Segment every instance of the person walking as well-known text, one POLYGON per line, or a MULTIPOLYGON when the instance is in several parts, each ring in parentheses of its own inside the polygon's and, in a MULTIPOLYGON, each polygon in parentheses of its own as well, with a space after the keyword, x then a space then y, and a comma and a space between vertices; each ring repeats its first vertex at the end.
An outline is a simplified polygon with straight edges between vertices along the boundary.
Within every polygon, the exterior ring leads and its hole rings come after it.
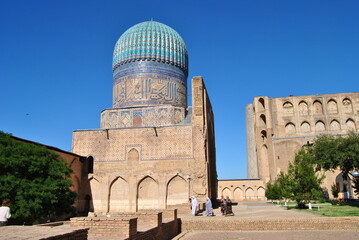
POLYGON ((196 216, 197 212, 198 201, 197 200, 195 196, 190 197, 193 199, 191 199, 192 209, 192 216, 196 216))
POLYGON ((0 208, 0 226, 6 226, 7 224, 8 219, 11 217, 10 208, 9 209, 10 204, 10 200, 9 199, 5 199, 4 201, 3 199, 2 206, 0 208))
POLYGON ((211 200, 209 200, 211 199, 207 197, 207 199, 205 205, 205 215, 203 216, 214 216, 214 214, 211 200))

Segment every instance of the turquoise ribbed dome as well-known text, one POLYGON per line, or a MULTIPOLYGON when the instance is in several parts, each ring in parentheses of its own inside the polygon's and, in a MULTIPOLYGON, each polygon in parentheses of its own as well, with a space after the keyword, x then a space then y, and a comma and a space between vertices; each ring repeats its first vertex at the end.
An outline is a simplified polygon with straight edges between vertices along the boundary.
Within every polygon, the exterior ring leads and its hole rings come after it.
POLYGON ((164 24, 154 21, 146 21, 133 26, 123 33, 116 43, 113 55, 113 63, 112 67, 114 72, 119 67, 125 64, 137 61, 151 61, 160 62, 175 66, 179 68, 187 75, 188 73, 188 59, 187 50, 184 42, 180 35, 175 30, 164 24))

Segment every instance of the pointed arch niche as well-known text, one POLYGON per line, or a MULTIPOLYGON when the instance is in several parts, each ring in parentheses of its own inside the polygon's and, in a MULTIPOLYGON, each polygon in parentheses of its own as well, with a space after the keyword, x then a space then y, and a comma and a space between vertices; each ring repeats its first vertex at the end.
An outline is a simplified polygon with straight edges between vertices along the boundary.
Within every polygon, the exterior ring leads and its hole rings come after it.
POLYGON ((288 101, 283 104, 283 109, 284 113, 292 115, 294 111, 293 108, 293 104, 290 102, 288 101))
POLYGON ((332 120, 330 123, 330 130, 333 131, 339 131, 341 129, 340 124, 337 120, 332 120))
POLYGON ((128 152, 127 156, 127 160, 130 161, 139 161, 139 153, 137 149, 133 148, 128 152))
POLYGON ((166 201, 167 206, 172 205, 183 204, 188 202, 189 196, 188 185, 186 181, 181 177, 177 175, 170 180, 167 186, 167 203, 166 201))
POLYGON ((305 133, 311 132, 311 128, 309 123, 305 121, 301 124, 301 131, 305 133))
POLYGON ((320 121, 317 121, 315 125, 316 131, 321 132, 321 131, 325 131, 326 130, 324 122, 320 121))
POLYGON ((110 187, 109 206, 109 211, 113 212, 124 211, 128 211, 129 209, 129 189, 127 181, 120 177, 117 177, 112 183, 110 187))
POLYGON ((265 128, 266 128, 266 116, 263 114, 261 114, 260 117, 260 127, 265 128))
POLYGON ((233 198, 233 200, 238 201, 238 200, 242 200, 244 199, 243 194, 243 192, 241 188, 237 187, 234 191, 233 198))
POLYGON ((265 199, 265 189, 263 187, 259 187, 257 190, 257 193, 258 199, 263 200, 265 199))
POLYGON ((259 98, 258 100, 259 104, 258 103, 259 109, 257 110, 261 111, 265 110, 265 102, 263 98, 259 98))
POLYGON ((315 114, 323 114, 323 111, 322 104, 319 100, 315 100, 313 103, 313 109, 315 114))
POLYGON ((342 102, 343 106, 343 112, 346 113, 352 113, 353 111, 352 105, 352 101, 348 98, 344 98, 342 102))
POLYGON ((159 200, 158 198, 159 194, 158 183, 152 178, 148 176, 147 176, 140 181, 138 185, 137 210, 146 209, 158 209, 159 207, 159 200))
POLYGON ((142 117, 140 115, 136 115, 135 117, 134 115, 133 122, 133 127, 141 127, 142 125, 142 117))
POLYGON ((229 196, 230 199, 234 198, 232 197, 232 193, 230 189, 226 187, 226 189, 225 187, 222 191, 222 196, 227 197, 225 196, 229 196))
POLYGON ((248 188, 247 188, 245 193, 245 197, 247 200, 251 200, 255 199, 254 192, 254 190, 250 187, 248 188))
POLYGON ((347 129, 350 131, 356 131, 356 127, 355 123, 352 119, 348 119, 345 124, 347 129))
POLYGON ((294 124, 290 122, 285 125, 285 130, 286 134, 295 134, 296 132, 296 128, 294 124))
POLYGON ((338 113, 338 108, 337 103, 334 99, 330 99, 327 104, 327 109, 328 113, 330 113, 334 114, 338 113))
POLYGON ((305 116, 309 114, 308 105, 305 101, 300 101, 299 105, 298 106, 299 110, 299 114, 303 116, 305 116))

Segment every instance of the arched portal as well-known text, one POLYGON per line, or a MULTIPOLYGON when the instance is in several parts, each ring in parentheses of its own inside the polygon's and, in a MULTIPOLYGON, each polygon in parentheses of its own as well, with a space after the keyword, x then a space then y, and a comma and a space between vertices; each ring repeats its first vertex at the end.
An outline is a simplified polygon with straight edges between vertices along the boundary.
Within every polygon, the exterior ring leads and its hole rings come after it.
POLYGON ((257 195, 259 200, 264 200, 265 198, 265 191, 263 187, 259 187, 257 190, 257 195))
POLYGON ((230 189, 226 187, 226 189, 225 187, 222 191, 222 194, 224 197, 229 196, 230 199, 232 199, 232 193, 230 189))
POLYGON ((242 189, 238 188, 237 187, 234 191, 233 198, 233 200, 240 201, 238 200, 243 200, 243 193, 242 189))
POLYGON ((129 209, 129 189, 128 184, 125 180, 120 177, 118 177, 112 184, 110 187, 109 206, 110 204, 109 211, 113 212, 120 211, 128 211, 129 209))
POLYGON ((140 182, 138 186, 138 190, 137 207, 138 210, 145 209, 158 209, 159 207, 159 201, 158 196, 159 198, 158 184, 154 179, 148 176, 143 179, 140 182))
POLYGON ((247 188, 245 194, 246 192, 245 196, 247 200, 253 200, 255 196, 254 197, 254 192, 252 188, 248 187, 250 188, 247 188))
POLYGON ((188 202, 189 196, 188 185, 186 181, 181 177, 179 176, 174 176, 169 182, 167 186, 167 200, 166 204, 167 206, 172 205, 183 204, 188 202))

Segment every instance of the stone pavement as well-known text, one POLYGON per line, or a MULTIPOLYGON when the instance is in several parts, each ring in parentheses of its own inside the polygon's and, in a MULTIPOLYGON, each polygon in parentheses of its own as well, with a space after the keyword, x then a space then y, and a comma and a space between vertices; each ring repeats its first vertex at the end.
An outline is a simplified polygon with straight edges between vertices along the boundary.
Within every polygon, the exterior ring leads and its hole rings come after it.
POLYGON ((235 231, 229 232, 222 232, 216 231, 214 232, 188 232, 180 235, 175 238, 177 240, 218 240, 222 239, 227 240, 283 240, 336 240, 340 239, 351 240, 359 240, 359 231, 278 231, 256 232, 242 232, 235 231))
POLYGON ((215 209, 215 217, 194 216, 181 216, 182 222, 183 232, 174 238, 174 240, 215 240, 219 239, 232 240, 236 239, 249 240, 269 240, 273 239, 278 240, 290 239, 295 240, 309 239, 321 240, 319 239, 332 240, 343 239, 350 240, 359 239, 359 217, 343 218, 329 218, 297 210, 288 210, 284 207, 261 202, 248 202, 246 203, 239 203, 238 206, 233 206, 234 216, 222 216, 219 209, 215 209), (293 228, 287 231, 279 230, 286 227, 293 228), (301 225, 305 225, 304 231, 300 231, 301 225), (230 229, 223 232, 223 228, 230 229), (246 231, 241 229, 251 229, 246 231), (264 229, 270 229, 269 231, 264 229))
MULTIPOLYGON (((216 216, 212 217, 182 215, 178 215, 181 219, 183 232, 174 238, 176 240, 208 240, 221 239, 230 240, 235 239, 250 240, 254 239, 258 240, 262 239, 269 240, 273 239, 278 240, 291 239, 295 240, 304 239, 308 240, 313 239, 318 240, 322 239, 329 240, 345 239, 346 240, 359 239, 359 217, 330 218, 324 217, 309 213, 296 210, 287 210, 286 208, 265 203, 259 203, 249 202, 247 203, 241 203, 237 206, 233 206, 234 216, 222 216, 219 209, 215 209, 216 216), (294 227, 288 230, 279 230, 284 226, 294 227), (303 231, 299 231, 302 224, 308 226, 303 231), (184 229, 189 226, 197 229, 194 230, 184 229), (223 225, 231 230, 223 231, 223 225), (307 229, 308 227, 313 226, 313 229, 307 229), (244 230, 250 228, 250 231, 244 230), (270 231, 266 230, 270 227, 270 231)), ((51 228, 35 226, 8 226, 0 228, 0 240, 16 240, 29 239, 33 240, 56 233, 62 233, 71 231, 67 223, 63 225, 51 228)), ((117 238, 99 237, 89 235, 89 240, 113 240, 117 238)))
MULTIPOLYGON (((234 216, 222 216, 219 208, 214 210, 216 217, 204 217, 207 218, 307 218, 318 217, 318 215, 308 213, 297 210, 288 210, 284 207, 278 205, 274 205, 263 202, 239 202, 238 205, 233 205, 232 209, 234 213, 234 216)), ((179 215, 180 218, 186 219, 191 218, 196 219, 204 216, 201 215, 194 217, 187 214, 188 215, 179 215)))

